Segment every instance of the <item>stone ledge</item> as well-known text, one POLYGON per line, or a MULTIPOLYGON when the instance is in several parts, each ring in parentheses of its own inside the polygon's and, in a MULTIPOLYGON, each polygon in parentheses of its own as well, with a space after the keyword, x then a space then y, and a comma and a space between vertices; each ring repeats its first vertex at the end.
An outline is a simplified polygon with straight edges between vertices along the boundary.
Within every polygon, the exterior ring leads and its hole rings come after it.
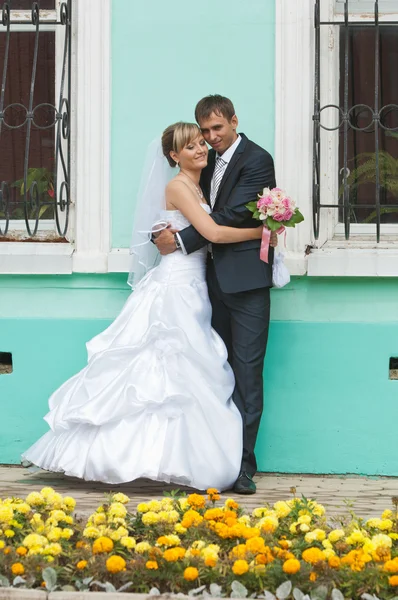
MULTIPOLYGON (((46 592, 45 590, 33 589, 3 588, 0 588, 0 600, 93 600, 93 596, 98 600, 154 600, 158 599, 161 600, 176 599, 177 595, 165 594, 157 596, 150 596, 147 594, 138 594, 126 592, 118 592, 114 593, 85 591, 86 592, 70 592, 64 591, 46 592)), ((230 600, 227 597, 222 600, 230 600)), ((179 600, 184 597, 178 596, 179 600)), ((189 599, 188 595, 183 598, 189 599)))

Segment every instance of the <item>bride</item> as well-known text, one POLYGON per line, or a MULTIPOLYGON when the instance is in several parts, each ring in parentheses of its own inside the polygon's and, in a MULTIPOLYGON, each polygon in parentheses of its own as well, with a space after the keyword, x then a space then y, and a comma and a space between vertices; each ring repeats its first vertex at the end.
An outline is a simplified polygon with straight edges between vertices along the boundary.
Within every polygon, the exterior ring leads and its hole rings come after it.
POLYGON ((201 490, 212 487, 222 490, 230 488, 239 476, 242 452, 242 426, 240 414, 232 401, 234 378, 223 341, 211 327, 211 308, 206 283, 206 247, 186 256, 180 251, 162 257, 156 268, 151 268, 151 255, 158 252, 147 236, 156 217, 177 230, 192 224, 210 243, 232 243, 261 238, 262 228, 242 229, 219 226, 213 221, 199 185, 201 171, 207 164, 208 149, 198 127, 189 123, 178 123, 167 128, 162 135, 162 157, 155 153, 137 212, 132 250, 138 260, 129 280, 136 288, 111 326, 87 343, 88 365, 56 390, 49 400, 50 412, 44 417, 51 429, 23 454, 22 460, 45 469, 84 479, 116 484, 144 478, 193 487, 201 490), (167 185, 166 168, 177 167, 181 170, 167 185))

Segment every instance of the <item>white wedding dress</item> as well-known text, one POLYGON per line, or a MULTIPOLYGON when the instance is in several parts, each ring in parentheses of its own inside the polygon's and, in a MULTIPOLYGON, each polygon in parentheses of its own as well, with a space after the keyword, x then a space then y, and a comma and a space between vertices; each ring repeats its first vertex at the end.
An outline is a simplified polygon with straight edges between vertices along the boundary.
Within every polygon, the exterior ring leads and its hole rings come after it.
MULTIPOLYGON (((239 474, 242 452, 242 426, 241 417, 231 398, 234 387, 234 378, 223 341, 211 327, 211 310, 205 277, 207 249, 203 249, 186 256, 179 251, 163 257, 159 265, 148 273, 129 297, 120 314, 106 330, 87 343, 88 363, 84 369, 61 386, 49 399, 50 412, 44 417, 51 429, 25 452, 22 459, 44 469, 85 479, 117 484, 143 478, 193 487, 202 490, 211 486, 224 491, 232 486, 239 474)), ((178 230, 189 224, 179 211, 165 211, 163 217, 178 230)))

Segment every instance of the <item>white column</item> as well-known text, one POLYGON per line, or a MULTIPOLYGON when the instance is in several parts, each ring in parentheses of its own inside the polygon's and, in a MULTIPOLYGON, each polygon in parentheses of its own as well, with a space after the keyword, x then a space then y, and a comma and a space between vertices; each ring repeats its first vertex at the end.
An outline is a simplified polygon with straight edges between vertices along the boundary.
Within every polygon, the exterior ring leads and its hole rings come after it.
POLYGON ((275 161, 277 184, 291 195, 296 201, 305 218, 304 222, 292 229, 287 229, 287 248, 286 261, 291 274, 304 274, 306 270, 305 248, 312 242, 312 127, 313 99, 314 45, 313 0, 276 0, 276 50, 275 83, 276 118, 275 161))
POLYGON ((110 248, 110 122, 111 84, 110 80, 111 40, 111 0, 76 0, 73 4, 73 29, 72 50, 76 67, 72 89, 72 107, 74 149, 73 178, 75 182, 73 190, 76 215, 74 232, 75 248, 73 259, 73 270, 79 272, 106 272, 108 268, 108 255, 110 248))

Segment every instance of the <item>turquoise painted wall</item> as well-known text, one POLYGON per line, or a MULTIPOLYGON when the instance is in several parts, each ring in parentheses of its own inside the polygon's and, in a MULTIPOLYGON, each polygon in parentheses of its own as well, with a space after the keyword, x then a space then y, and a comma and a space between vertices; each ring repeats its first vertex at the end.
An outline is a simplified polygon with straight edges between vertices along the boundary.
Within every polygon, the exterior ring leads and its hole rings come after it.
POLYGON ((220 93, 233 99, 240 122, 240 130, 272 153, 274 146, 274 56, 275 30, 274 0, 250 0, 250 7, 240 0, 203 0, 197 2, 154 0, 145 3, 128 0, 113 0, 112 11, 112 247, 129 247, 134 206, 147 146, 170 124, 179 120, 194 121, 194 106, 200 98, 211 93, 220 93))
MULTIPOLYGON (((398 356, 398 324, 396 315, 397 281, 393 279, 302 278, 294 278, 288 288, 272 291, 272 314, 268 351, 265 364, 265 407, 257 448, 260 470, 299 473, 346 473, 398 475, 398 462, 395 454, 398 381, 388 380, 389 356, 398 356)), ((2 417, 0 428, 0 463, 17 463, 21 452, 47 429, 42 417, 46 413, 48 397, 53 390, 86 364, 85 342, 105 328, 118 313, 128 295, 124 275, 82 275, 51 277, 0 277, 0 351, 13 352, 14 373, 0 376, 0 404, 2 417)))

